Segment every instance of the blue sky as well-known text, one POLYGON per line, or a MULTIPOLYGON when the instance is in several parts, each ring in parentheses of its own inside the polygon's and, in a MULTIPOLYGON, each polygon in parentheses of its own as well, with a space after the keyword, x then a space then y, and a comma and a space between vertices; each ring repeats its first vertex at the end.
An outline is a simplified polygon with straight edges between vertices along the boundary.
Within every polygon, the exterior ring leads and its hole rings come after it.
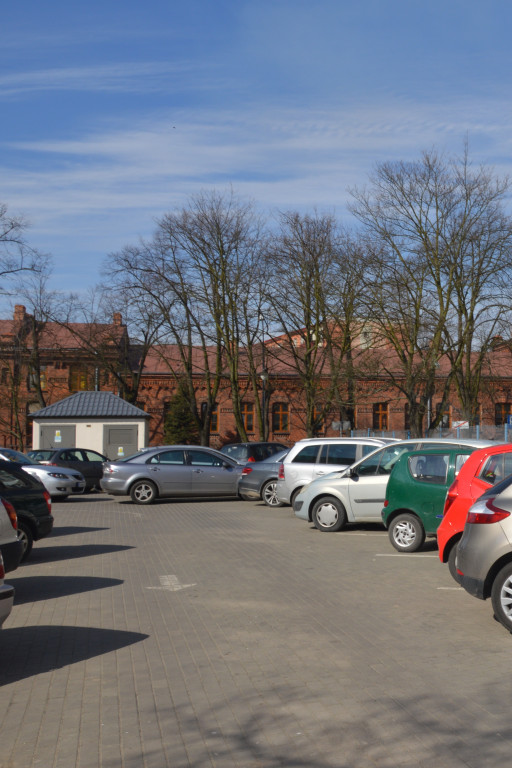
POLYGON ((186 203, 190 196, 202 190, 232 188, 264 210, 326 210, 346 219, 347 188, 365 184, 375 162, 414 158, 434 146, 449 153, 460 153, 467 137, 473 161, 492 165, 500 176, 512 172, 511 0, 422 0, 171 0, 70 2, 27 0, 2 7, 2 45, 0 51, 0 200, 30 220, 29 243, 54 256, 53 288, 70 292, 95 284, 108 254, 153 233, 155 218, 186 203))

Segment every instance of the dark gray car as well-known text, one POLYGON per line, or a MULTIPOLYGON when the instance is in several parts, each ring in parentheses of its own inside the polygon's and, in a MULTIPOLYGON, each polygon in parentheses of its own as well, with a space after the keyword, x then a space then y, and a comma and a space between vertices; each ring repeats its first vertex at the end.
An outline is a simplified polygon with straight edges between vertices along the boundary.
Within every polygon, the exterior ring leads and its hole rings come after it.
POLYGON ((204 447, 184 445, 171 445, 147 449, 121 460, 105 463, 101 487, 105 492, 115 495, 130 495, 134 502, 140 504, 149 504, 159 497, 176 497, 193 496, 220 497, 229 496, 238 497, 238 485, 243 467, 233 460, 218 451, 204 447))
POLYGON ((481 599, 491 598, 495 618, 512 633, 512 476, 509 476, 487 491, 470 507, 463 535, 457 547, 456 566, 461 585, 472 595, 481 599))
POLYGON ((288 452, 288 449, 268 457, 262 461, 247 463, 242 472, 242 477, 239 484, 239 491, 242 498, 249 500, 262 499, 266 505, 273 507, 278 507, 283 505, 276 496, 276 487, 279 469, 280 464, 288 452))

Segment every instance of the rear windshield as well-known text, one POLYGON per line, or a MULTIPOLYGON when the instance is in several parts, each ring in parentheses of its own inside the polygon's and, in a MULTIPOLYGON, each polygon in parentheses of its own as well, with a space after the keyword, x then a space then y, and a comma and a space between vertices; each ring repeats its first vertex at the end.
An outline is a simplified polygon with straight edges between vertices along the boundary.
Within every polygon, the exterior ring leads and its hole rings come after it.
POLYGON ((442 484, 446 482, 447 472, 449 464, 449 454, 444 455, 438 454, 431 455, 427 454, 424 455, 418 454, 408 458, 409 469, 412 476, 417 480, 428 483, 438 484, 442 484))

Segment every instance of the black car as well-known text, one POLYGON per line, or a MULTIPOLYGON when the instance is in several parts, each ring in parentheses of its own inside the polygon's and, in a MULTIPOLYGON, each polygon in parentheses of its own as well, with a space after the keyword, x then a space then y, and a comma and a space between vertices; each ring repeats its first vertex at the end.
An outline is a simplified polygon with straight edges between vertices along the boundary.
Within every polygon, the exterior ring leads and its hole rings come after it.
POLYGON ((52 531, 54 519, 51 513, 51 499, 43 484, 36 478, 25 472, 21 466, 9 461, 0 461, 0 496, 12 504, 17 514, 18 538, 22 544, 23 551, 21 561, 25 560, 30 553, 34 541, 45 537, 52 531))
POLYGON ((242 443, 229 443, 222 446, 219 450, 240 464, 245 464, 253 461, 258 462, 268 458, 273 455, 284 450, 288 450, 288 446, 277 442, 246 442, 242 443))
POLYGON ((39 449, 26 452, 31 459, 41 463, 65 467, 79 471, 84 476, 86 483, 85 492, 95 489, 100 489, 100 481, 103 475, 103 463, 110 461, 107 457, 93 450, 81 448, 61 448, 57 449, 39 449))

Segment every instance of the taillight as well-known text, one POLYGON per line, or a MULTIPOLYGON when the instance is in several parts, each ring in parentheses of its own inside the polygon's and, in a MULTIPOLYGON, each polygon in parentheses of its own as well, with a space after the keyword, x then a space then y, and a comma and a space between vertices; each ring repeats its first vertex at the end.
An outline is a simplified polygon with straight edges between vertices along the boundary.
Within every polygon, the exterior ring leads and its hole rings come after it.
POLYGON ((250 457, 246 460, 249 462, 255 462, 255 458, 254 457, 250 457))
POLYGON ((492 499, 487 501, 484 505, 474 505, 469 512, 466 522, 470 524, 489 524, 498 522, 510 516, 510 512, 495 506, 492 499))
POLYGON ((278 475, 278 479, 283 480, 285 479, 285 474, 284 465, 282 462, 279 467, 278 475))
POLYGON ((450 493, 450 491, 448 491, 445 501, 443 512, 443 516, 446 515, 453 502, 454 502, 457 497, 458 493, 450 493))
POLYGON ((12 527, 17 531, 17 515, 14 507, 11 503, 6 500, 2 498, 1 500, 4 507, 9 517, 12 527))
POLYGON ((253 471, 252 467, 245 466, 242 471, 242 476, 248 475, 249 474, 253 471))
POLYGON ((387 507, 389 503, 388 499, 385 499, 384 503, 383 507, 384 506, 385 509, 387 507))
POLYGON ((46 501, 49 513, 51 514, 51 497, 48 491, 44 489, 43 494, 46 501))

